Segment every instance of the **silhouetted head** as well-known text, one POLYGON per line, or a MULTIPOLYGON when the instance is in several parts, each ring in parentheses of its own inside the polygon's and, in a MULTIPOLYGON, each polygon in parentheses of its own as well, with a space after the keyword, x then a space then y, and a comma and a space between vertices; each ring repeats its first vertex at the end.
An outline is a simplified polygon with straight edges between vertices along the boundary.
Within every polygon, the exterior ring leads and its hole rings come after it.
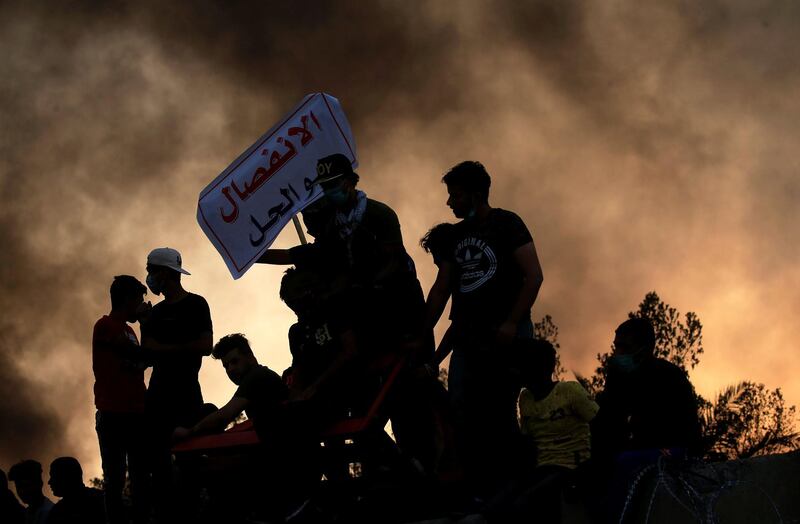
POLYGON ((110 288, 110 293, 112 308, 113 311, 118 311, 124 314, 129 322, 134 322, 137 318, 136 312, 138 307, 143 303, 147 288, 139 281, 135 277, 128 275, 115 276, 110 288))
POLYGON ((221 338, 212 351, 213 358, 220 360, 229 378, 234 384, 239 385, 245 376, 253 369, 259 365, 257 360, 252 351, 249 342, 243 334, 232 334, 221 338))
POLYGON ((306 318, 317 310, 329 286, 321 274, 315 271, 304 269, 288 268, 282 279, 279 293, 280 297, 295 313, 300 318, 306 318))
POLYGON ((521 377, 526 384, 546 384, 552 381, 556 365, 556 351, 553 345, 549 341, 542 339, 521 339, 514 342, 514 347, 518 356, 518 364, 521 377))
POLYGON ((73 457, 58 457, 50 464, 50 477, 48 483, 54 495, 58 497, 64 497, 76 492, 84 488, 83 479, 83 472, 79 461, 73 457))
POLYGON ((476 161, 466 161, 458 164, 452 168, 443 176, 442 180, 446 185, 449 196, 447 203, 457 218, 471 218, 479 207, 488 205, 489 190, 491 183, 491 178, 482 164, 476 161))
POLYGON ((336 208, 347 208, 355 199, 355 189, 360 178, 358 174, 353 171, 352 164, 345 155, 337 153, 317 160, 317 183, 321 185, 326 200, 336 208))
POLYGON ((34 504, 43 497, 42 489, 43 485, 41 464, 37 461, 28 459, 20 462, 11 467, 9 471, 9 479, 14 482, 17 494, 22 502, 28 505, 34 504))
POLYGON ((180 254, 177 250, 167 247, 154 249, 148 254, 146 267, 147 273, 147 286, 155 295, 159 295, 176 283, 180 284, 180 274, 190 275, 190 273, 182 267, 182 258, 180 254))
POLYGON ((631 318, 622 323, 616 330, 613 347, 613 354, 608 362, 611 367, 625 373, 635 371, 643 361, 653 357, 655 346, 655 333, 651 322, 645 318, 631 318))
POLYGON ((453 250, 454 246, 455 225, 450 223, 440 223, 429 230, 420 241, 420 245, 426 252, 431 254, 436 265, 441 265, 442 261, 446 259, 453 250))
POLYGON ((622 323, 616 330, 614 342, 614 354, 637 354, 652 355, 655 347, 655 334, 651 321, 645 318, 631 318, 622 323))
POLYGON ((333 208, 326 198, 320 198, 306 208, 302 211, 302 217, 308 234, 315 238, 317 238, 323 234, 333 214, 333 208))

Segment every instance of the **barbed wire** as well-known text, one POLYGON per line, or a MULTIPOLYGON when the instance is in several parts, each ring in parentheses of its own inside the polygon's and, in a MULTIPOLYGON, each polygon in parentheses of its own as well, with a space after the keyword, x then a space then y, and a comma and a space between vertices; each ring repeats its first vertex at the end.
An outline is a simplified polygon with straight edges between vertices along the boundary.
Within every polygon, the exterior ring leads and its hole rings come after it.
MULTIPOLYGON (((688 472, 715 484, 711 490, 705 493, 700 493, 689 480, 679 473, 669 472, 667 466, 669 462, 667 456, 660 456, 655 464, 651 464, 641 469, 633 480, 628 491, 618 523, 623 524, 642 481, 651 471, 656 470, 655 484, 650 495, 645 516, 644 523, 648 524, 654 507, 657 494, 662 487, 669 497, 678 504, 691 515, 693 519, 702 524, 719 524, 719 519, 716 509, 717 503, 724 492, 738 487, 747 486, 757 491, 767 500, 780 524, 784 522, 778 506, 768 492, 759 485, 752 481, 737 479, 723 481, 695 473, 689 467, 681 468, 688 472), (678 485, 682 487, 689 504, 671 488, 671 484, 678 485)), ((701 464, 698 462, 692 465, 701 464)))

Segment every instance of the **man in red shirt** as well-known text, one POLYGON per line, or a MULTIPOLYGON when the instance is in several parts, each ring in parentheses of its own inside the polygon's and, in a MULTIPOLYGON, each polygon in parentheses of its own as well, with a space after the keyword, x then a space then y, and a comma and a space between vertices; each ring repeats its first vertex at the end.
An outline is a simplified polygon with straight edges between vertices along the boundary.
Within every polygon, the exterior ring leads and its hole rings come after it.
POLYGON ((105 485, 106 511, 110 524, 126 521, 123 512, 122 496, 127 464, 135 522, 146 522, 147 506, 144 499, 146 487, 146 470, 144 452, 144 411, 145 389, 142 353, 136 334, 128 323, 137 321, 137 314, 143 309, 146 287, 133 276, 123 275, 115 277, 110 289, 112 310, 95 323, 93 337, 93 369, 95 377, 94 392, 96 409, 96 428, 99 441, 105 485))

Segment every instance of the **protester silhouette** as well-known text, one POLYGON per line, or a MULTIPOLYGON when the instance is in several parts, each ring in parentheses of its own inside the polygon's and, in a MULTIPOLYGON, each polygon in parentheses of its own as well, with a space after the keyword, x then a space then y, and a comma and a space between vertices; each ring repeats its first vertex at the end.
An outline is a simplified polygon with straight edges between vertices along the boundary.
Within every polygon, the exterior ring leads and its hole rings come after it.
POLYGON ((8 480, 4 471, 0 469, 0 522, 11 524, 22 524, 25 520, 25 508, 21 505, 8 486, 8 480))
POLYGON ((274 440, 274 434, 279 424, 281 405, 287 398, 287 389, 279 375, 267 367, 260 364, 254 354, 246 337, 240 333, 223 336, 213 349, 212 357, 220 361, 228 377, 238 388, 231 399, 222 407, 206 416, 190 428, 178 426, 173 433, 173 440, 182 440, 197 434, 204 434, 222 431, 242 413, 246 412, 248 419, 252 421, 257 432, 264 443, 274 440))
POLYGON ((430 463, 432 455, 433 429, 430 417, 420 417, 426 400, 418 395, 417 370, 432 358, 433 347, 415 343, 423 336, 424 300, 413 262, 404 247, 398 216, 388 205, 370 198, 356 187, 360 178, 345 155, 335 154, 317 160, 318 180, 329 208, 323 208, 309 227, 315 232, 315 243, 295 247, 288 250, 268 250, 258 262, 277 264, 293 264, 299 269, 308 269, 317 272, 330 282, 344 282, 342 295, 346 295, 348 312, 357 323, 358 352, 366 359, 376 359, 393 354, 406 359, 407 365, 386 402, 395 435, 400 446, 421 461, 430 463))
POLYGON ((207 415, 192 427, 177 427, 172 438, 178 442, 192 436, 221 431, 245 411, 262 443, 252 459, 252 468, 230 482, 237 487, 228 486, 226 490, 228 500, 234 492, 237 500, 233 505, 245 506, 254 499, 262 503, 261 511, 271 518, 281 518, 299 506, 308 498, 312 482, 318 481, 319 476, 315 453, 319 440, 296 415, 283 405, 288 396, 288 391, 280 376, 269 368, 259 364, 246 337, 241 334, 232 334, 224 337, 214 346, 212 356, 221 362, 229 378, 238 388, 229 402, 219 409, 207 415))
POLYGON ((654 355, 655 335, 651 322, 644 318, 632 318, 622 323, 616 330, 612 355, 608 360, 605 388, 597 397, 600 409, 591 426, 594 482, 599 488, 590 504, 598 519, 619 522, 630 483, 645 468, 663 459, 678 460, 695 454, 700 446, 701 435, 696 394, 685 372, 677 366, 654 355))
POLYGON ((95 323, 92 344, 92 357, 95 380, 94 389, 96 412, 96 426, 102 463, 105 493, 105 503, 108 520, 111 524, 126 522, 122 497, 127 471, 130 479, 130 492, 134 522, 146 522, 149 510, 146 498, 148 486, 145 441, 146 437, 144 411, 145 407, 144 356, 135 333, 128 323, 136 322, 144 307, 145 286, 134 277, 127 275, 115 276, 110 288, 111 311, 95 323))
POLYGON ((191 274, 183 268, 180 252, 170 248, 160 248, 152 250, 147 258, 147 286, 156 295, 164 294, 164 300, 153 306, 151 311, 140 319, 142 327, 142 345, 152 358, 153 370, 146 395, 146 407, 150 436, 150 464, 152 479, 154 509, 160 522, 174 521, 180 517, 169 514, 178 510, 180 497, 193 495, 175 491, 172 481, 171 440, 174 429, 179 426, 191 427, 202 416, 203 399, 198 378, 203 356, 210 356, 213 344, 212 323, 208 304, 202 296, 186 291, 181 284, 181 275, 191 274))
MULTIPOLYGON (((455 248, 454 238, 456 233, 455 224, 447 223, 440 223, 429 230, 420 241, 420 245, 426 253, 431 254, 435 265, 439 268, 449 260, 455 248)), ((431 371, 438 373, 438 367, 453 350, 453 330, 451 324, 447 329, 435 351, 431 371)), ((450 283, 442 280, 449 277, 449 272, 437 271, 436 279, 432 288, 450 290, 450 283)))
POLYGON ((25 517, 26 524, 45 524, 54 503, 43 494, 42 465, 37 461, 29 459, 13 465, 9 471, 8 479, 14 482, 17 494, 22 502, 26 504, 25 517))
POLYGON ((596 397, 601 410, 592 425, 594 453, 601 456, 611 456, 626 452, 670 449, 675 454, 682 455, 691 454, 699 448, 701 431, 698 415, 697 397, 685 372, 676 365, 654 356, 655 336, 651 322, 643 318, 633 318, 622 323, 616 330, 613 353, 608 362, 608 372, 604 390, 596 397))
POLYGON ((515 413, 518 384, 511 379, 505 354, 514 338, 532 336, 531 309, 543 280, 541 269, 531 235, 522 220, 512 212, 490 206, 488 197, 491 178, 481 163, 467 160, 455 166, 442 177, 449 195, 447 203, 460 222, 455 225, 452 250, 439 267, 436 281, 429 293, 427 301, 426 330, 431 330, 438 321, 450 296, 453 300, 451 311, 453 348, 449 369, 449 389, 455 410, 457 437, 467 472, 477 496, 482 497, 492 492, 513 466, 514 442, 519 433, 515 413))
POLYGON ((270 249, 257 261, 263 263, 290 265, 345 279, 352 293, 356 293, 368 312, 377 308, 382 312, 378 321, 396 335, 398 345, 403 339, 410 340, 419 336, 422 326, 424 302, 414 265, 404 246, 399 221, 395 212, 386 204, 370 198, 356 186, 361 177, 352 169, 350 161, 341 153, 319 159, 317 164, 318 176, 316 182, 321 186, 326 204, 317 209, 309 226, 314 233, 315 242, 286 250, 270 249))
MULTIPOLYGON (((535 521, 539 523, 560 523, 561 492, 568 474, 590 458, 590 422, 598 412, 598 407, 578 381, 553 381, 556 364, 556 351, 548 340, 519 340, 515 345, 516 355, 524 386, 518 398, 519 423, 522 435, 528 438, 535 454, 535 467, 527 468, 516 478, 484 509, 488 522, 510 523, 535 521)), ((524 464, 530 457, 523 457, 519 459, 524 464)))
POLYGON ((320 426, 324 425, 349 413, 353 415, 361 412, 365 405, 365 384, 357 384, 361 375, 356 368, 363 363, 363 355, 359 355, 359 347, 356 341, 355 327, 356 323, 341 294, 336 292, 337 283, 326 282, 323 275, 313 270, 289 268, 281 280, 280 297, 297 316, 297 322, 290 327, 288 336, 292 362, 289 384, 291 400, 299 401, 308 400, 316 404, 320 426))
POLYGON ((102 524, 106 522, 106 514, 103 493, 99 490, 84 485, 82 468, 78 460, 72 457, 60 457, 51 462, 49 484, 54 495, 62 498, 52 508, 48 517, 47 524, 102 524))

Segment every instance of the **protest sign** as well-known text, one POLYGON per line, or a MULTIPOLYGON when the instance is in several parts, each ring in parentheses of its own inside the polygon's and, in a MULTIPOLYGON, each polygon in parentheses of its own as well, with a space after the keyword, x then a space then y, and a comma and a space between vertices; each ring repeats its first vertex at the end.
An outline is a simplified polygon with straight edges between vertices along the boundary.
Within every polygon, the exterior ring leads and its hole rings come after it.
POLYGON ((240 156, 200 193, 197 214, 198 223, 224 260, 234 279, 241 277, 269 247, 282 229, 297 213, 322 196, 319 185, 315 184, 317 159, 336 153, 344 154, 357 168, 355 145, 349 124, 337 99, 324 93, 315 93, 308 96, 240 156))

